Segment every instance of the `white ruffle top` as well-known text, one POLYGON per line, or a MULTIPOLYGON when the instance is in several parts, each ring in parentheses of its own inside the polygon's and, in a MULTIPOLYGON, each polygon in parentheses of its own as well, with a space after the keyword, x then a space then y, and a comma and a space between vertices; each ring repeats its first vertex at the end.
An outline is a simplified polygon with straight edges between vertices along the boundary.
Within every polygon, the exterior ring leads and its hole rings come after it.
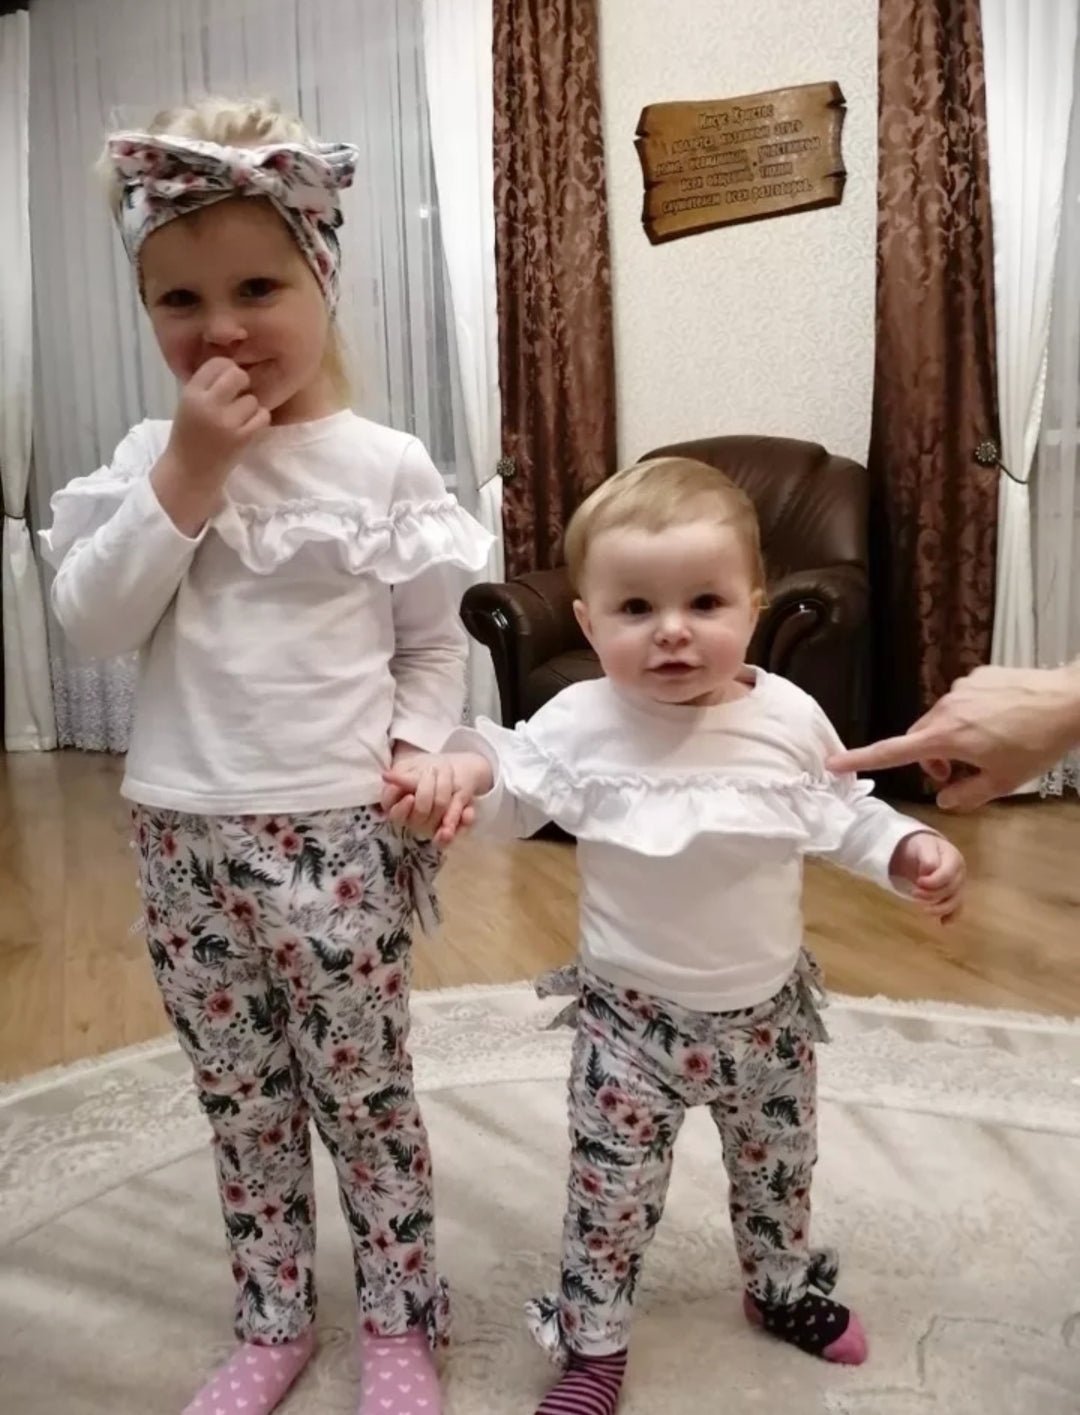
POLYGON ((374 803, 394 740, 436 750, 462 716, 466 643, 457 612, 466 575, 483 568, 492 538, 455 502, 419 440, 344 411, 319 420, 270 428, 253 442, 228 478, 220 507, 196 538, 185 537, 161 508, 148 475, 167 445, 171 423, 143 421, 124 438, 109 466, 69 484, 52 499, 53 525, 42 536, 47 561, 57 569, 51 597, 59 621, 75 649, 91 658, 140 651, 140 673, 123 794, 148 806, 211 814, 296 813, 374 803))
POLYGON ((703 709, 657 704, 621 692, 605 679, 571 685, 513 732, 483 719, 476 730, 453 733, 446 749, 483 751, 496 771, 494 790, 476 802, 478 829, 527 837, 552 821, 577 837, 581 881, 580 952, 583 965, 608 982, 701 1011, 719 1012, 756 1006, 774 996, 793 973, 802 947, 802 858, 814 853, 891 889, 890 861, 901 839, 927 828, 872 797, 870 785, 826 771, 825 760, 841 743, 819 704, 791 682, 758 669, 747 669, 750 693, 729 703, 703 709))

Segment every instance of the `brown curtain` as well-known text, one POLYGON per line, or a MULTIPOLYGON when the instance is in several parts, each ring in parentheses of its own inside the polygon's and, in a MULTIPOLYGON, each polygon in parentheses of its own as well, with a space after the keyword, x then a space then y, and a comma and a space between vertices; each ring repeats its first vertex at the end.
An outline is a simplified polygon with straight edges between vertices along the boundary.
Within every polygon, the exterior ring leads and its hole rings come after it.
POLYGON ((494 0, 494 164, 502 439, 506 484, 503 499, 507 577, 562 563, 562 536, 567 520, 586 493, 614 470, 616 441, 611 279, 599 79, 597 0, 494 0))
MULTIPOLYGON (((905 731, 955 680, 989 658, 996 564, 997 474, 976 464, 972 455, 982 439, 997 438, 991 214, 979 0, 880 0, 878 263, 876 361, 870 467, 874 490, 874 572, 875 633, 873 726, 877 736, 905 731)), ((890 783, 906 791, 921 790, 920 774, 912 772, 890 783)))

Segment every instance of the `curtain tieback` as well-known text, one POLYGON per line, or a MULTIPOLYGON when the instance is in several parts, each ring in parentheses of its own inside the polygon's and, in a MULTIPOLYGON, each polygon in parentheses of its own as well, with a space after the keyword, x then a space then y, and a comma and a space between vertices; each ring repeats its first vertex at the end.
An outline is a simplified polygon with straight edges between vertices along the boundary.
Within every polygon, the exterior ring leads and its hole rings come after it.
POLYGON ((984 467, 996 469, 1018 485, 1027 485, 1026 481, 1012 473, 1003 463, 998 445, 992 440, 988 439, 979 443, 975 449, 973 456, 977 464, 984 467))

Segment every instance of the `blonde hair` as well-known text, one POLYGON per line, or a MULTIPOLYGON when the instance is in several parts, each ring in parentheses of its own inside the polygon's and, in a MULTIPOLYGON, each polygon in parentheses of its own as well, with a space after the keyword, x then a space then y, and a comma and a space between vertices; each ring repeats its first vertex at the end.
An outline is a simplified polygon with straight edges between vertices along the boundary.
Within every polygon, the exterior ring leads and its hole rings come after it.
MULTIPOLYGON (((294 143, 307 147, 314 145, 314 138, 300 118, 284 111, 277 101, 268 97, 239 99, 208 95, 191 104, 161 110, 144 126, 147 133, 216 143, 221 146, 250 147, 279 143, 294 143)), ((353 400, 348 353, 336 319, 331 317, 323 365, 336 394, 347 405, 353 400)), ((123 185, 105 147, 94 165, 94 170, 104 183, 109 207, 114 220, 119 221, 123 197, 123 185)))
POLYGON ((580 592, 591 543, 602 531, 631 527, 654 533, 703 519, 732 527, 746 551, 753 590, 764 595, 766 581, 757 514, 751 499, 723 471, 692 458, 671 456, 649 459, 619 472, 599 486, 575 512, 565 534, 565 554, 571 582, 576 592, 580 592))

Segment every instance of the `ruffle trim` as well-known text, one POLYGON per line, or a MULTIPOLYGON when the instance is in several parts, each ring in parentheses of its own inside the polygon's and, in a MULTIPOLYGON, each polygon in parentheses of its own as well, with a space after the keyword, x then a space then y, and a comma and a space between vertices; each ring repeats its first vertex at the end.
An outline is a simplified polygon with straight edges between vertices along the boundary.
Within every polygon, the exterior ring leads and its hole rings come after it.
POLYGON ((436 1279, 436 1291, 424 1308, 424 1326, 432 1352, 446 1351, 449 1347, 452 1333, 451 1299, 449 1285, 446 1279, 440 1275, 436 1279))
MULTIPOLYGON (((310 498, 267 507, 226 501, 208 523, 250 571, 269 575, 308 544, 325 544, 346 572, 356 575, 370 573, 385 584, 403 583, 434 567, 447 564, 475 573, 484 567, 493 538, 450 495, 423 502, 405 502, 393 507, 389 515, 374 515, 371 507, 363 502, 310 498)), ((71 548, 113 518, 139 479, 116 476, 78 479, 52 498, 53 526, 41 535, 44 558, 56 568, 71 548)))
POLYGON ((50 528, 39 533, 43 559, 55 570, 74 545, 90 536, 115 515, 134 487, 137 478, 117 475, 106 477, 99 476, 78 478, 52 496, 51 505, 53 519, 50 528))
MULTIPOLYGON (((555 1293, 547 1293, 526 1303, 525 1320, 530 1334, 552 1363, 559 1367, 565 1367, 571 1353, 579 1348, 578 1334, 579 1314, 555 1293), (572 1331, 567 1331, 568 1319, 572 1324, 572 1331)), ((812 1289, 826 1295, 834 1290, 839 1274, 839 1259, 835 1248, 811 1249, 804 1287, 798 1297, 789 1293, 788 1301, 798 1301, 805 1290, 812 1289)))
POLYGON ((441 852, 433 842, 421 841, 410 835, 406 835, 406 862, 413 911, 423 932, 430 938, 437 932, 442 922, 441 910, 436 887, 436 881, 442 862, 441 852))
POLYGON ((527 1303, 525 1309, 526 1326, 535 1341, 553 1364, 562 1367, 568 1360, 570 1349, 564 1336, 560 1318, 561 1304, 556 1294, 546 1294, 527 1303))
POLYGON ((385 584, 407 581, 437 565, 452 565, 475 573, 483 568, 493 539, 450 495, 433 500, 395 505, 388 516, 374 516, 366 504, 312 498, 268 507, 229 502, 210 522, 217 533, 251 571, 262 574, 272 572, 294 556, 302 547, 316 542, 328 545, 348 574, 372 573, 385 584))
MULTIPOLYGON (((807 949, 802 948, 789 986, 794 987, 800 1010, 815 1041, 827 1044, 831 1039, 820 1013, 830 1004, 822 970, 816 959, 807 949)), ((582 991, 582 965, 573 963, 546 971, 533 984, 536 995, 541 1000, 566 997, 574 999, 547 1024, 546 1030, 576 1029, 582 991)))
MULTIPOLYGON (((729 775, 720 770, 656 777, 647 773, 578 774, 542 749, 524 726, 512 732, 483 720, 476 727, 497 752, 504 789, 580 840, 613 845, 657 858, 681 854, 694 839, 713 834, 791 842, 821 852, 838 848, 857 817, 851 806, 838 795, 832 782, 805 774, 788 780, 771 782, 729 775)), ((848 799, 857 800, 873 792, 871 782, 854 783, 848 799)))

